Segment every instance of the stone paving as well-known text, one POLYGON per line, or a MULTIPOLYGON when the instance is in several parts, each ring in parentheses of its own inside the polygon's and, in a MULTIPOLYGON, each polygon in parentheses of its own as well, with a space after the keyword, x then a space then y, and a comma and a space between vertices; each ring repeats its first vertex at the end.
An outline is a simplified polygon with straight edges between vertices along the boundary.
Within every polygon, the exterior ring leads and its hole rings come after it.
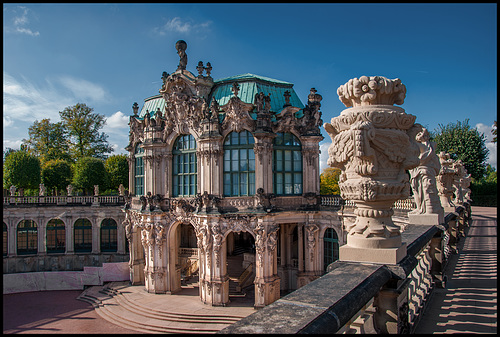
POLYGON ((472 206, 472 217, 473 221, 466 237, 459 242, 459 253, 452 255, 446 269, 447 285, 445 289, 435 289, 423 314, 417 325, 414 333, 418 334, 437 333, 497 333, 497 209, 489 207, 478 207, 472 206))

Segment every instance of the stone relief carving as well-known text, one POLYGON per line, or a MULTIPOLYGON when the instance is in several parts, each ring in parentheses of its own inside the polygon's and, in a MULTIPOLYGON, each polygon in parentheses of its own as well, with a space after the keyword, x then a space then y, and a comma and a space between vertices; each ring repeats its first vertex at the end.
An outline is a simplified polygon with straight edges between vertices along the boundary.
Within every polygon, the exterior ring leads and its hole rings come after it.
POLYGON ((245 129, 252 131, 254 131, 255 127, 255 122, 252 118, 249 113, 253 110, 253 105, 248 103, 243 102, 236 94, 238 91, 237 89, 234 96, 229 99, 228 103, 219 108, 226 113, 220 129, 225 130, 230 129, 236 132, 240 132, 245 129))
POLYGON ((416 214, 438 214, 444 212, 440 202, 437 189, 436 181, 436 177, 439 173, 441 166, 439 159, 435 151, 435 147, 434 143, 430 141, 430 135, 426 128, 422 127, 417 123, 418 127, 414 129, 419 132, 414 137, 417 142, 420 150, 419 159, 419 165, 415 168, 409 170, 411 179, 410 180, 417 208, 409 213, 416 214))
POLYGON ((391 105, 395 104, 402 105, 406 94, 406 87, 402 84, 400 79, 391 80, 381 76, 361 76, 358 80, 358 78, 351 79, 346 83, 338 88, 337 93, 342 103, 347 107, 352 107, 377 104, 384 105, 391 105))

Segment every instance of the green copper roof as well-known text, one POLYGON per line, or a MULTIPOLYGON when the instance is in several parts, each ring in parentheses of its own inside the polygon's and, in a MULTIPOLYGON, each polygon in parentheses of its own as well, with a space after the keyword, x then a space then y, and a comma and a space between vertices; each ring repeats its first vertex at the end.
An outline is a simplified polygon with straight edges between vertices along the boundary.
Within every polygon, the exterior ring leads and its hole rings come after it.
POLYGON ((281 111, 285 102, 284 93, 289 90, 290 94, 290 104, 302 109, 304 106, 293 89, 293 84, 291 83, 277 80, 266 77, 250 74, 243 74, 241 75, 235 76, 217 80, 212 90, 210 101, 215 98, 220 106, 225 105, 234 94, 232 90, 232 86, 234 82, 237 82, 239 86, 238 97, 244 102, 254 104, 254 99, 256 94, 262 92, 266 95, 270 94, 271 102, 271 111, 277 113, 281 111))
MULTIPOLYGON (((215 81, 210 96, 210 102, 215 98, 220 106, 227 104, 230 98, 234 96, 232 89, 233 83, 237 82, 239 86, 238 96, 243 102, 253 104, 254 100, 256 94, 262 92, 266 95, 270 94, 271 102, 271 111, 278 113, 282 110, 285 103, 284 92, 290 91, 290 105, 303 109, 304 106, 295 92, 292 83, 287 82, 247 73, 231 77, 220 79, 215 81)), ((161 94, 159 94, 145 99, 144 104, 139 114, 139 118, 142 119, 148 110, 151 116, 159 108, 163 113, 166 103, 161 94)), ((298 111, 296 115, 300 118, 302 115, 302 111, 298 111)))
POLYGON ((152 114, 159 108, 162 113, 165 109, 165 105, 166 105, 165 101, 162 96, 162 95, 159 94, 154 96, 147 98, 144 100, 144 104, 138 116, 142 119, 145 115, 147 110, 148 112, 149 110, 150 115, 154 115, 152 114))

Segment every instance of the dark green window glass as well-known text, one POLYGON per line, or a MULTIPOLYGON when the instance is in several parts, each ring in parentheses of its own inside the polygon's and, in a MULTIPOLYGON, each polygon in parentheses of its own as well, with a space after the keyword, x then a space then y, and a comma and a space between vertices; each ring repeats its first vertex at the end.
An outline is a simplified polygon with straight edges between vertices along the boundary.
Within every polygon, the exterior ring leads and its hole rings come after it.
POLYGON ((183 135, 178 137, 174 144, 172 152, 173 156, 173 174, 172 178, 173 184, 172 194, 174 197, 183 196, 195 196, 197 192, 197 168, 196 145, 196 141, 192 135, 183 135))
POLYGON ((101 225, 100 234, 101 241, 100 245, 101 249, 101 252, 117 252, 117 224, 115 220, 111 218, 107 218, 102 221, 101 225))
POLYGON ((74 246, 75 252, 92 252, 92 226, 91 222, 87 219, 83 219, 81 218, 76 221, 74 225, 74 246))
POLYGON ((135 175, 134 179, 135 183, 135 195, 140 196, 144 195, 144 164, 143 162, 144 150, 141 144, 137 144, 135 150, 135 175))
POLYGON ((224 196, 247 196, 255 194, 255 167, 254 138, 250 132, 243 131, 239 133, 233 132, 228 135, 224 143, 224 163, 223 168, 224 196))
POLYGON ((274 194, 279 195, 301 195, 302 193, 303 176, 302 171, 302 153, 301 144, 297 137, 290 133, 278 133, 274 140, 273 149, 274 194))
POLYGON ((324 270, 326 271, 327 266, 335 261, 339 259, 339 251, 338 236, 333 228, 328 228, 325 232, 323 240, 324 244, 324 270))
POLYGON ((34 220, 23 220, 19 222, 17 229, 17 255, 33 254, 37 254, 37 226, 34 220))
POLYGON ((48 254, 55 253, 65 253, 65 236, 66 234, 65 229, 65 225, 63 221, 59 219, 52 219, 47 223, 46 234, 46 249, 48 254))

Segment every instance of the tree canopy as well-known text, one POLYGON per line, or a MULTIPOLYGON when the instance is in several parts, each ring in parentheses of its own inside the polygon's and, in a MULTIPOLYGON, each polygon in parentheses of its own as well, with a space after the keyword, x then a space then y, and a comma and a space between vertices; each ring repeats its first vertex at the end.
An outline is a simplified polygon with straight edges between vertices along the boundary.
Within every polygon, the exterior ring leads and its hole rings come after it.
POLYGON ((73 185, 77 188, 82 189, 87 192, 93 189, 94 185, 105 186, 106 180, 106 173, 104 164, 103 160, 97 158, 89 157, 82 157, 74 164, 73 185))
POLYGON ((121 183, 126 188, 128 188, 129 170, 128 161, 126 155, 113 155, 106 159, 105 163, 105 167, 108 179, 107 185, 109 189, 117 189, 121 183))
POLYGON ((33 152, 38 156, 42 163, 55 159, 63 159, 68 161, 72 160, 69 154, 69 145, 67 139, 67 130, 61 122, 57 123, 51 123, 49 119, 43 119, 39 122, 37 119, 28 129, 29 137, 28 139, 23 139, 23 144, 28 145, 33 152))
POLYGON ((341 169, 328 167, 324 169, 320 176, 320 194, 325 195, 340 194, 340 189, 338 184, 340 173, 341 175, 341 169))
POLYGON ((486 137, 475 128, 470 127, 468 118, 464 122, 450 123, 445 126, 440 124, 438 129, 431 133, 431 138, 436 144, 436 151, 439 152, 443 151, 449 153, 452 159, 462 161, 467 171, 474 179, 479 180, 486 174, 486 162, 489 150, 485 146, 486 137))
POLYGON ((13 185, 20 189, 38 189, 41 180, 40 176, 41 170, 40 160, 34 155, 29 153, 23 149, 21 150, 11 152, 6 156, 3 167, 3 188, 8 189, 13 185))
POLYGON ((69 138, 69 149, 70 153, 74 159, 85 157, 91 157, 105 159, 108 153, 113 152, 113 148, 107 142, 107 135, 103 132, 98 131, 105 125, 106 121, 104 116, 99 114, 93 113, 93 108, 89 107, 83 103, 77 103, 76 105, 65 108, 63 111, 59 112, 63 125, 67 130, 69 138))
POLYGON ((43 165, 41 173, 41 178, 43 183, 47 188, 51 190, 55 189, 57 195, 57 191, 64 190, 71 182, 72 175, 71 168, 70 164, 66 161, 59 159, 55 159, 47 162, 43 165))

